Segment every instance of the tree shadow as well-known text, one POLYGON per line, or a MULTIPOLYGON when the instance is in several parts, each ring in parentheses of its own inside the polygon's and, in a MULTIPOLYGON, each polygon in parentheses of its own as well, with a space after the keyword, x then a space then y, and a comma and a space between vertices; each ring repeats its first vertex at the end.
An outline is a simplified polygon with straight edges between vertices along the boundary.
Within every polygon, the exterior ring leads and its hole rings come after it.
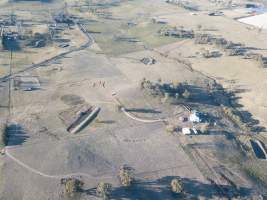
POLYGON ((191 179, 172 176, 167 176, 153 181, 138 181, 129 188, 122 187, 114 188, 111 194, 111 199, 121 200, 124 199, 138 200, 143 199, 162 199, 166 200, 181 199, 198 199, 199 197, 203 197, 206 199, 213 199, 225 197, 227 198, 231 198, 235 196, 244 197, 248 197, 252 193, 252 189, 243 187, 238 188, 228 185, 217 185, 214 183, 203 183, 199 181, 191 179), (175 178, 179 179, 182 181, 184 189, 184 194, 178 195, 172 193, 170 187, 171 180, 175 178))
POLYGON ((235 89, 231 91, 226 91, 221 85, 217 84, 216 84, 211 88, 213 89, 208 89, 206 88, 193 85, 187 85, 183 86, 185 91, 186 90, 190 92, 190 96, 189 98, 184 100, 188 105, 195 105, 193 104, 206 105, 217 106, 230 108, 233 110, 233 114, 237 115, 240 119, 242 123, 246 125, 246 127, 248 127, 251 132, 259 133, 260 132, 265 132, 266 128, 262 126, 259 125, 260 121, 256 119, 255 120, 253 116, 249 111, 240 109, 244 106, 237 102, 241 98, 239 94, 241 93, 248 92, 248 90, 244 89, 235 89))
POLYGON ((197 104, 216 106, 221 106, 219 105, 227 106, 231 106, 234 101, 234 106, 237 107, 242 107, 242 105, 238 104, 237 101, 240 97, 235 96, 238 92, 239 93, 247 91, 242 89, 236 90, 233 92, 226 92, 223 87, 218 84, 217 84, 211 88, 208 88, 211 86, 204 87, 193 85, 185 84, 176 89, 164 89, 164 92, 166 92, 170 93, 170 96, 174 96, 175 92, 179 94, 181 98, 180 98, 175 102, 174 100, 173 104, 178 103, 178 104, 182 101, 188 104, 192 103, 197 104), (190 94, 188 98, 182 98, 184 91, 188 91, 190 94))
POLYGON ((20 125, 16 124, 11 124, 10 126, 9 124, 6 130, 7 144, 7 146, 11 146, 20 145, 24 143, 29 137, 25 131, 20 125))
MULTIPOLYGON (((199 86, 191 84, 183 83, 176 85, 172 83, 156 83, 154 84, 149 81, 143 82, 143 87, 149 91, 151 96, 158 97, 156 96, 167 98, 169 102, 174 105, 178 105, 182 104, 187 105, 191 108, 199 108, 203 110, 203 106, 207 107, 228 108, 231 110, 231 115, 233 116, 228 117, 233 124, 237 127, 241 128, 240 126, 248 128, 248 132, 249 131, 257 133, 266 131, 265 127, 259 125, 259 120, 254 119, 251 113, 243 109, 239 109, 244 107, 238 102, 241 97, 240 93, 248 92, 248 90, 239 88, 229 91, 225 90, 221 85, 215 82, 208 83, 204 86, 199 86), (238 124, 237 120, 233 120, 233 118, 237 119, 243 124, 238 124)), ((212 116, 207 116, 207 119, 214 117, 212 116)), ((222 109, 220 109, 220 113, 222 113, 222 109)), ((224 112, 223 115, 227 115, 224 112)))
POLYGON ((114 120, 99 120, 97 121, 96 122, 96 123, 101 124, 113 124, 117 122, 114 120))
POLYGON ((267 50, 266 48, 262 48, 254 47, 243 47, 247 50, 267 50))
POLYGON ((263 64, 264 68, 267 68, 267 57, 263 57, 263 64))

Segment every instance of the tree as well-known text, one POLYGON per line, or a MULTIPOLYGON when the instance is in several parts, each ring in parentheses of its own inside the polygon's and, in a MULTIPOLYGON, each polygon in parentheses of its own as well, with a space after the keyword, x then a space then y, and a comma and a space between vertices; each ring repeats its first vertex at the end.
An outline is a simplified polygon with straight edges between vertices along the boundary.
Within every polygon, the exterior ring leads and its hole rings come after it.
POLYGON ((176 179, 172 179, 170 186, 171 186, 171 190, 173 193, 180 194, 183 192, 183 186, 181 181, 175 178, 176 179))
POLYGON ((170 98, 170 93, 166 92, 164 92, 164 98, 162 98, 162 103, 166 103, 170 98))
POLYGON ((97 196, 102 198, 104 200, 108 200, 112 189, 112 185, 108 183, 100 182, 97 186, 96 190, 96 194, 97 196))
POLYGON ((63 184, 65 184, 65 192, 67 196, 73 197, 77 192, 81 191, 84 184, 81 180, 74 178, 68 178, 66 179, 62 179, 61 182, 63 184))
POLYGON ((197 27, 198 31, 200 31, 202 29, 202 25, 198 24, 197 27))
POLYGON ((142 89, 146 88, 145 87, 146 78, 143 78, 140 83, 140 88, 142 89))
POLYGON ((263 27, 260 27, 258 30, 259 35, 262 31, 263 27))
POLYGON ((172 82, 174 89, 176 89, 176 90, 180 88, 181 84, 179 81, 176 80, 172 82))
POLYGON ((185 99, 189 99, 191 95, 191 94, 186 88, 182 95, 185 99))
POLYGON ((133 181, 133 179, 130 168, 124 165, 120 168, 119 175, 120 181, 123 186, 127 187, 131 186, 131 185, 133 181))
POLYGON ((265 65, 264 61, 263 56, 259 54, 260 55, 257 55, 256 61, 258 62, 258 66, 261 68, 264 68, 265 65))
POLYGON ((202 125, 201 123, 200 130, 202 134, 203 132, 203 134, 208 132, 209 124, 207 123, 203 123, 202 125))
POLYGON ((117 112, 121 112, 123 107, 122 105, 118 104, 116 104, 115 107, 115 111, 117 112))
POLYGON ((176 128, 173 124, 168 124, 166 127, 166 132, 171 134, 175 132, 176 128))

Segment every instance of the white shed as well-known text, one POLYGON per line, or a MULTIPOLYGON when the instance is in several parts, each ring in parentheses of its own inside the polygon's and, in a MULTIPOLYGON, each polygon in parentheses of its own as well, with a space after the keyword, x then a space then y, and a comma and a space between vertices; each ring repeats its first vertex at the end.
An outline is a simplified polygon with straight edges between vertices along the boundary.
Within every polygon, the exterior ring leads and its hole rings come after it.
POLYGON ((192 133, 191 132, 190 128, 185 127, 187 128, 182 128, 182 132, 184 135, 188 135, 192 133))
POLYGON ((189 117, 189 119, 192 123, 193 122, 199 123, 201 121, 198 115, 197 111, 193 110, 195 111, 192 111, 189 117))

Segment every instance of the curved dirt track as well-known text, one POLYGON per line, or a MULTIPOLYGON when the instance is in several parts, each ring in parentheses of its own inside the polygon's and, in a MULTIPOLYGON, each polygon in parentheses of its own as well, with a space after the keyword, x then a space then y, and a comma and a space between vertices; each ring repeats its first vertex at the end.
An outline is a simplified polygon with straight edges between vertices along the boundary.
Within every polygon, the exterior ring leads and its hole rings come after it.
POLYGON ((72 173, 68 174, 54 175, 47 174, 40 171, 31 167, 18 159, 11 154, 10 153, 8 150, 8 147, 6 147, 5 150, 5 155, 15 162, 19 165, 33 173, 41 176, 47 178, 60 179, 70 177, 80 177, 78 176, 86 177, 86 178, 98 180, 99 178, 104 179, 111 179, 115 177, 109 176, 107 176, 95 177, 89 174, 80 172, 72 173))
POLYGON ((145 123, 153 123, 162 122, 166 121, 165 117, 164 119, 145 119, 139 118, 133 115, 128 112, 127 111, 125 108, 121 108, 121 111, 128 117, 136 121, 142 122, 145 123))

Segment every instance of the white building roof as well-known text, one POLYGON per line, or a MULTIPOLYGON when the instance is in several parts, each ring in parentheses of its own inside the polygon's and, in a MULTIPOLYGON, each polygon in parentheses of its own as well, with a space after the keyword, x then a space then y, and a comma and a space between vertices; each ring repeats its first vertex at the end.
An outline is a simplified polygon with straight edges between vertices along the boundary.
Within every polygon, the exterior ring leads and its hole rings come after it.
POLYGON ((189 128, 185 127, 187 128, 182 128, 182 132, 184 135, 188 135, 191 134, 190 128, 189 128))
POLYGON ((196 111, 192 111, 192 112, 189 117, 189 119, 191 122, 195 122, 199 123, 200 121, 200 120, 199 116, 198 116, 196 111))

